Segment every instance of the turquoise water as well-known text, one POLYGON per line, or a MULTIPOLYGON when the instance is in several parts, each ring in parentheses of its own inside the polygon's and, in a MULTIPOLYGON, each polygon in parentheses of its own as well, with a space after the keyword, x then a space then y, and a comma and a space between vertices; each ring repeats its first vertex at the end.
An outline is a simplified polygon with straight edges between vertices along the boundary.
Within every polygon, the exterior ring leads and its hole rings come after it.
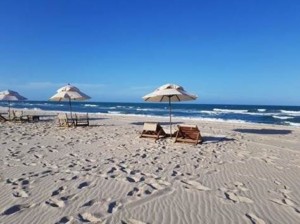
MULTIPOLYGON (((190 118, 202 120, 209 120, 213 121, 215 120, 227 122, 243 122, 260 123, 285 125, 300 126, 300 106, 274 106, 252 105, 230 105, 198 104, 172 103, 172 116, 175 117, 190 118)), ((82 102, 72 102, 72 110, 75 112, 102 113, 107 114, 135 115, 142 116, 150 116, 169 117, 169 109, 168 104, 162 103, 125 103, 91 102, 84 101, 82 102)), ((69 111, 69 102, 33 101, 25 101, 23 102, 16 102, 10 103, 12 107, 22 109, 49 110, 50 111, 69 111)), ((0 102, 0 106, 4 106, 7 107, 7 102, 0 102)))

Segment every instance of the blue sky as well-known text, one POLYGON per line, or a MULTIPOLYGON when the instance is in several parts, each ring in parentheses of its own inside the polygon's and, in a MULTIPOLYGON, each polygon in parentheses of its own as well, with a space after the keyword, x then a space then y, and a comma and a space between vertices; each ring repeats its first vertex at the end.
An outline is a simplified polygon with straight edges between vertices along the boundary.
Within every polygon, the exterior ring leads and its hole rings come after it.
POLYGON ((197 103, 260 104, 287 105, 300 105, 300 1, 296 0, 242 0, 214 0, 210 1, 194 0, 97 0, 82 1, 74 0, 26 0, 1 0, 0 8, 0 90, 13 89, 32 100, 46 100, 54 94, 58 88, 68 83, 73 84, 92 97, 91 101, 142 102, 141 97, 167 82, 182 85, 188 91, 199 96, 197 103))

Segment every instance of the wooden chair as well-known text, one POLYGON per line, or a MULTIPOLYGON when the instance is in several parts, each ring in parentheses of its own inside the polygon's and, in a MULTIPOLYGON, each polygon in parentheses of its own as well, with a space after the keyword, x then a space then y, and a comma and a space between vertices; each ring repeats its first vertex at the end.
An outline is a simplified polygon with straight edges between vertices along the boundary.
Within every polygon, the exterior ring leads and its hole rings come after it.
POLYGON ((162 127, 161 127, 159 123, 150 122, 146 122, 145 124, 144 122, 143 130, 140 137, 142 138, 143 137, 155 138, 155 140, 157 140, 161 137, 166 137, 166 134, 162 127))
POLYGON ((67 114, 65 113, 59 113, 57 116, 57 120, 59 128, 60 127, 70 127, 75 125, 75 123, 73 119, 68 118, 67 114))
POLYGON ((18 122, 22 122, 29 121, 28 116, 24 115, 23 116, 23 111, 18 111, 18 110, 16 111, 12 110, 11 119, 10 117, 11 121, 18 122))
POLYGON ((88 113, 84 114, 75 114, 75 126, 89 126, 89 120, 88 113))
POLYGON ((40 116, 38 115, 27 115, 29 122, 38 122, 40 120, 40 116))
POLYGON ((202 137, 198 128, 197 125, 178 125, 178 130, 176 135, 175 142, 193 143, 193 144, 197 145, 197 144, 202 142, 202 137))
POLYGON ((0 122, 4 122, 8 121, 8 119, 0 114, 0 122))

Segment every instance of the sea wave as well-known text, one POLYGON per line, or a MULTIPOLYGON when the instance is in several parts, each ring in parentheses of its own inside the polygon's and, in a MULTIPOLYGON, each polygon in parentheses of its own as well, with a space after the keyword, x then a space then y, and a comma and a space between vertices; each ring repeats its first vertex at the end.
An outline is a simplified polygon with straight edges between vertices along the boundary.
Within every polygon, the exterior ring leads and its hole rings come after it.
POLYGON ((99 105, 93 104, 84 104, 84 107, 97 107, 99 105))
POLYGON ((293 116, 300 116, 300 111, 293 111, 285 110, 281 110, 280 109, 281 113, 287 114, 293 116))
POLYGON ((267 110, 265 109, 257 109, 257 111, 261 112, 265 112, 267 110))
POLYGON ((119 111, 108 111, 108 114, 123 114, 119 111))
POLYGON ((202 110, 201 109, 200 113, 201 113, 209 114, 214 115, 218 113, 216 111, 202 110))
POLYGON ((213 111, 221 113, 236 113, 243 114, 248 112, 248 110, 238 110, 228 109, 224 109, 214 108, 213 111))
POLYGON ((293 126, 300 127, 300 123, 298 123, 286 121, 285 124, 287 124, 293 126))
POLYGON ((138 108, 135 110, 140 111, 158 111, 156 112, 161 111, 165 111, 165 109, 153 108, 138 108))
POLYGON ((217 122, 215 121, 219 122, 234 123, 250 123, 252 122, 243 121, 245 120, 233 119, 229 119, 213 118, 192 118, 190 119, 197 120, 206 121, 217 122))
POLYGON ((293 117, 285 116, 271 116, 274 118, 283 120, 292 119, 293 119, 293 117))

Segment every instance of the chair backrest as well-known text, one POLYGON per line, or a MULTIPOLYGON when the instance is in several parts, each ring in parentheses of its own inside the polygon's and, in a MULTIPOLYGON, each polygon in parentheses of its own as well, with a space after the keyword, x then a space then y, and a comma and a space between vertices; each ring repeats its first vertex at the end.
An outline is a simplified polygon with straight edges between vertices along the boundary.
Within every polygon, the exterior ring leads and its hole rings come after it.
POLYGON ((19 110, 15 111, 14 112, 14 116, 19 118, 23 116, 23 111, 17 111, 19 110))
POLYGON ((144 125, 143 130, 152 131, 157 131, 158 127, 159 127, 158 124, 159 123, 153 123, 148 122, 144 123, 144 125))
POLYGON ((197 125, 178 125, 178 127, 179 131, 180 131, 189 137, 193 139, 197 138, 199 133, 200 133, 200 131, 197 125))
POLYGON ((67 115, 64 113, 59 113, 57 116, 58 119, 61 120, 67 120, 67 115))
POLYGON ((202 137, 200 133, 200 131, 197 125, 178 125, 178 133, 177 131, 175 142, 188 142, 192 143, 197 144, 202 142, 202 137))
POLYGON ((89 120, 88 113, 84 113, 86 114, 75 114, 75 126, 88 126, 89 124, 89 120))
POLYGON ((77 119, 84 120, 88 120, 89 119, 88 114, 89 113, 84 113, 86 114, 75 114, 75 118, 77 119))
POLYGON ((145 122, 143 128, 143 130, 140 137, 146 137, 155 138, 156 140, 160 138, 161 137, 165 137, 166 135, 163 129, 160 125, 159 123, 151 122, 145 122))

